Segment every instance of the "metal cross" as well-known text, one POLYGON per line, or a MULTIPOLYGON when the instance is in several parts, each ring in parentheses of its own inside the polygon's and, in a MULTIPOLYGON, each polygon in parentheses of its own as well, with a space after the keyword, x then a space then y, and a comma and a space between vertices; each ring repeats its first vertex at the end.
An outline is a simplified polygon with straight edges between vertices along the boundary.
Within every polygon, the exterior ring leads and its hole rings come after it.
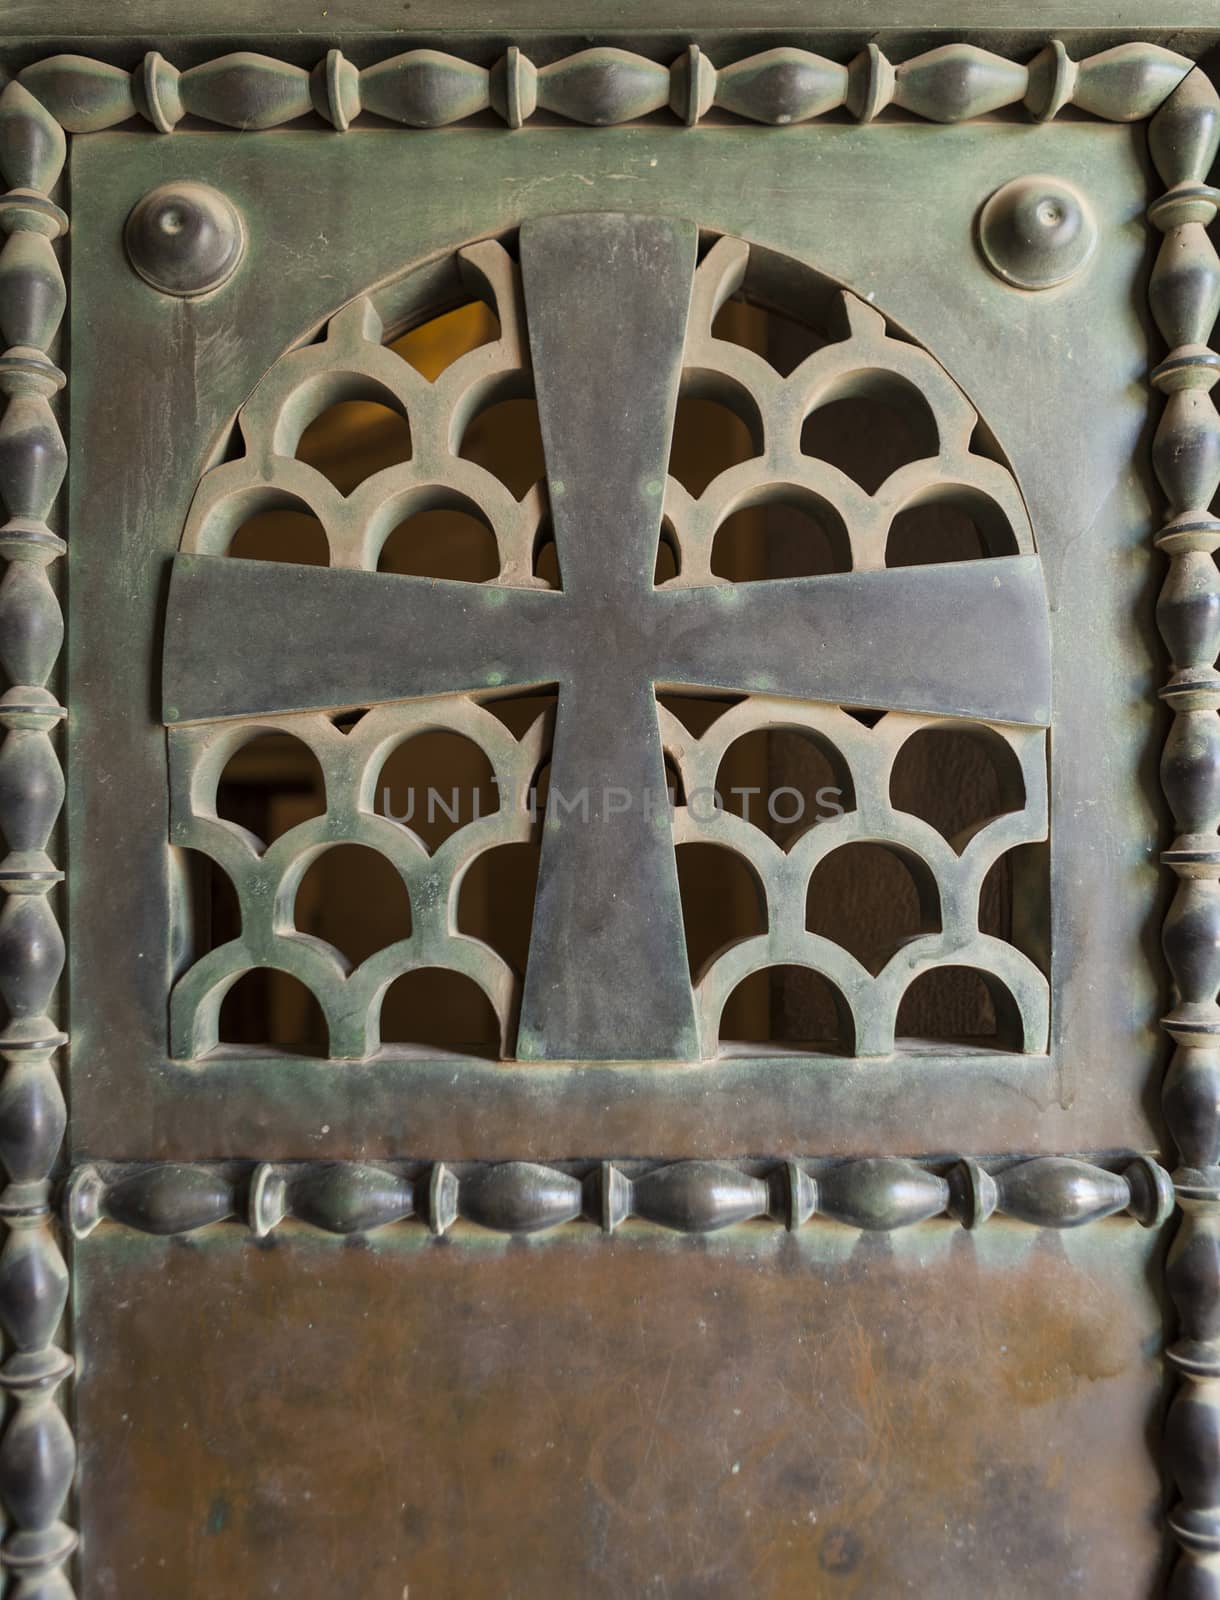
POLYGON ((695 225, 666 218, 593 213, 550 217, 522 225, 520 260, 562 591, 549 591, 193 555, 176 557, 170 595, 163 695, 177 722, 367 705, 421 696, 545 685, 560 686, 550 780, 554 793, 589 796, 588 814, 547 815, 517 1054, 532 1059, 698 1059, 699 1051, 669 816, 655 693, 660 689, 743 692, 1032 724, 1049 722, 1047 618, 1039 561, 1034 555, 733 585, 656 589, 653 577, 697 246, 695 225))

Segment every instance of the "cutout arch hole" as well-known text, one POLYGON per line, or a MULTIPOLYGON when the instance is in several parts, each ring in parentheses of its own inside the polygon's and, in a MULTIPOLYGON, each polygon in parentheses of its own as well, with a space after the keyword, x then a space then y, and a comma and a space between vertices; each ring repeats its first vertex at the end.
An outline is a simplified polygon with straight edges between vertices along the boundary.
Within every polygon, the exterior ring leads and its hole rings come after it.
POLYGON ((220 1003, 218 1024, 219 1050, 230 1054, 236 1049, 325 1058, 329 1053, 329 1032, 322 1007, 310 989, 296 977, 275 967, 257 967, 242 974, 228 989, 220 1003))
POLYGON ((280 730, 267 730, 245 741, 229 756, 217 784, 215 807, 217 817, 242 829, 265 848, 291 829, 326 812, 325 781, 316 755, 300 738, 280 730))
POLYGON ((411 829, 431 855, 462 828, 499 812, 501 801, 490 760, 483 749, 469 737, 441 728, 411 734, 387 753, 373 787, 375 812, 411 829))
POLYGON ((855 1022, 843 995, 829 979, 810 967, 794 964, 777 964, 756 970, 737 984, 726 1001, 719 1023, 719 1049, 721 1054, 757 1054, 767 1049, 850 1056, 855 1054, 855 1022))
POLYGON ((331 845, 315 856, 302 875, 292 901, 292 925, 295 931, 321 940, 338 951, 352 969, 378 951, 411 936, 412 927, 410 900, 406 885, 389 860, 371 847, 352 843, 331 845))
POLYGON ((1007 986, 994 975, 965 965, 943 965, 924 971, 909 984, 898 1006, 895 1028, 897 1049, 934 1045, 1020 1051, 1023 1043, 1023 1026, 1019 1008, 1007 986))
POLYGON ((409 507, 405 507, 379 548, 376 565, 378 571, 401 575, 480 583, 494 580, 502 570, 496 536, 486 517, 472 504, 460 496, 427 497, 409 507))
POLYGON ((716 528, 711 555, 711 573, 737 583, 843 573, 852 569, 852 554, 849 534, 841 515, 821 498, 779 485, 772 493, 732 510, 716 528))
POLYGON ((690 841, 676 846, 676 861, 689 968, 693 979, 697 979, 720 951, 743 940, 767 933, 768 924, 765 893, 752 867, 738 852, 718 844, 690 841))
POLYGON ((778 725, 753 729, 734 740, 724 752, 716 776, 715 803, 727 812, 766 832, 781 848, 789 849, 810 829, 856 809, 849 764, 829 739, 811 729, 778 725))
POLYGON ((839 847, 824 857, 811 873, 806 899, 806 924, 809 931, 841 946, 874 976, 879 973, 897 951, 912 940, 941 930, 940 901, 934 874, 917 855, 888 843, 857 841, 839 847))
POLYGON ((498 1059, 501 1051, 501 1026, 493 1006, 479 985, 463 974, 444 968, 420 968, 396 978, 385 990, 380 1011, 380 1038, 383 1049, 410 1046, 414 1054, 444 1052, 498 1059))
POLYGON ((828 342, 825 334, 756 298, 747 298, 744 290, 740 290, 721 304, 712 321, 711 332, 714 339, 733 344, 760 356, 783 377, 789 377, 802 362, 828 342))
POLYGON ((475 349, 498 341, 501 337, 501 325, 493 308, 480 300, 473 300, 436 315, 429 316, 393 339, 389 347, 428 381, 433 382, 456 361, 475 349))
POLYGON ((977 925, 981 934, 1010 943, 1025 956, 1046 976, 1050 976, 1050 850, 1048 841, 1038 841, 1013 847, 999 856, 988 869, 980 887, 977 925))
POLYGON ((457 931, 489 945, 522 979, 526 969, 531 934, 541 848, 537 841, 521 841, 493 847, 477 855, 462 877, 457 903, 457 931))
MULTIPOLYGON (((558 550, 549 517, 536 534, 533 548, 532 575, 544 585, 555 590, 562 590, 563 586, 558 550)), ((671 522, 666 518, 660 529, 652 579, 654 587, 660 587, 678 577, 681 571, 682 561, 678 537, 671 522)))
POLYGON ((974 836, 991 821, 1003 815, 1021 811, 1026 803, 1025 785, 1019 758, 1004 736, 978 723, 944 723, 916 730, 903 743, 894 760, 890 778, 890 800, 895 809, 917 816, 937 830, 959 854, 974 836))
POLYGON ((662 523, 654 566, 653 579, 654 587, 659 587, 679 576, 682 567, 680 544, 672 523, 666 518, 662 523))
POLYGON ((563 587, 557 546, 549 516, 539 529, 534 540, 532 563, 532 576, 547 588, 559 591, 563 587))
POLYGON ((170 847, 174 871, 172 880, 174 896, 182 895, 182 925, 189 930, 190 950, 179 966, 179 972, 199 955, 215 950, 240 938, 243 931, 243 918, 238 893, 227 871, 203 851, 188 848, 170 847))
POLYGON ((497 385, 461 426, 457 454, 499 480, 516 501, 521 501, 535 484, 546 480, 546 468, 537 403, 531 391, 523 391, 520 375, 513 375, 513 380, 497 385))
POLYGON ((402 402, 379 385, 355 380, 335 389, 329 385, 313 395, 317 408, 295 443, 294 457, 323 475, 341 495, 348 496, 373 474, 410 461, 412 454, 411 428, 402 402))
POLYGON ((725 696, 719 693, 703 695, 661 688, 657 695, 658 704, 675 717, 683 727, 697 738, 702 737, 719 717, 734 706, 743 702, 745 696, 725 696))
POLYGON ((668 473, 697 499, 724 470, 761 455, 764 447, 764 422, 757 400, 740 385, 718 373, 690 368, 684 373, 675 412, 668 473))
POLYGON ((664 775, 667 799, 671 808, 683 807, 687 805, 687 799, 683 777, 678 762, 666 751, 663 759, 664 775))
POLYGON ((936 457, 941 446, 935 414, 922 392, 906 379, 889 372, 862 370, 838 386, 815 406, 802 423, 801 452, 836 467, 871 495, 896 471, 911 462, 936 457))
POLYGON ((548 686, 539 690, 502 693, 489 693, 479 702, 504 725, 517 741, 523 740, 541 720, 554 718, 558 698, 556 690, 548 686))
POLYGON ((886 540, 885 565, 892 568, 982 559, 1018 554, 1020 541, 1007 515, 988 495, 967 486, 937 486, 909 502, 892 518, 886 540))
POLYGON ((229 556, 244 559, 328 567, 330 561, 329 542, 324 528, 316 516, 294 503, 260 510, 245 518, 232 534, 225 552, 229 556))

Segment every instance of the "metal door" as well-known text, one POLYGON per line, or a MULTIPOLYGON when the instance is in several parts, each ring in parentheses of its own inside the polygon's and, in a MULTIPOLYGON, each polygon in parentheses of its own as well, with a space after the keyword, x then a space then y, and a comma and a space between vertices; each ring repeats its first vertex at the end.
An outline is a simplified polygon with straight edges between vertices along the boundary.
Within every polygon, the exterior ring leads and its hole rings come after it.
POLYGON ((1216 495, 1214 161, 1220 108, 1193 37, 949 42, 786 33, 392 40, 363 25, 349 37, 85 56, 19 42, 0 108, 7 242, 0 263, 3 543, 0 821, 7 839, 0 1153, 8 1173, 0 1294, 10 1409, 0 1459, 14 1595, 458 1595, 597 1595, 1212 1594, 1216 1587, 1216 1254, 1216 495), (464 740, 488 798, 436 837, 390 805, 392 763, 442 737, 464 740), (401 444, 372 466, 310 454, 320 419, 351 403, 379 406, 401 444), (437 514, 466 520, 487 568, 441 565, 395 564, 404 531, 437 514), (301 781, 279 812, 239 784, 256 748, 275 750, 301 781), (478 442, 505 403, 538 432, 496 464, 478 442), (471 336, 442 371, 411 354, 452 313, 471 336), (353 905, 358 948, 341 948, 318 907, 337 883, 353 905), (428 1033, 427 1015, 486 1019, 480 1050, 428 1033), (715 407, 734 449, 694 480, 683 440, 708 454, 715 407), (759 786, 728 789, 748 742, 766 753, 759 786), (748 571, 726 552, 742 517, 763 542, 748 571))

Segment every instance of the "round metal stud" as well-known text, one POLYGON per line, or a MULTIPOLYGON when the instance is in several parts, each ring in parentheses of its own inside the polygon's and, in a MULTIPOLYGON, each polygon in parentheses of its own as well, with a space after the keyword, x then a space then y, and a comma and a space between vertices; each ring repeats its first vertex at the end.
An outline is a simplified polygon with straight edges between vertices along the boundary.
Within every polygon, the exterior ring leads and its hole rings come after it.
POLYGON ((989 266, 1003 280, 1022 289, 1041 290, 1061 283, 1076 274, 1088 261, 1096 244, 1097 228, 1085 199, 1072 185, 1056 177, 1038 174, 1014 180, 995 191, 985 203, 979 217, 979 242, 989 266))
POLYGON ((240 215, 231 202, 216 189, 201 183, 188 181, 162 185, 150 191, 137 203, 128 217, 125 234, 127 251, 133 267, 150 285, 166 294, 181 297, 201 296, 215 290, 232 276, 244 253, 245 237, 240 215))

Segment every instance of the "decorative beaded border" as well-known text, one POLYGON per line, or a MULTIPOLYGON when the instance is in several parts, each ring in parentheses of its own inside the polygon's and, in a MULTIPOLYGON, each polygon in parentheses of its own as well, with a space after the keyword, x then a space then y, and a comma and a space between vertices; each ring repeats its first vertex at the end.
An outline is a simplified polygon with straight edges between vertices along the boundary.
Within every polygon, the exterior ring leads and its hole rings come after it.
POLYGON ((1160 1226, 1172 1211, 1174 1198, 1170 1177, 1151 1158, 1139 1156, 1116 1171, 1070 1157, 1041 1157, 989 1167, 967 1158, 948 1164, 885 1158, 769 1164, 689 1160, 670 1164, 618 1163, 543 1165, 526 1162, 463 1165, 331 1162, 86 1166, 74 1173, 65 1195, 65 1212, 73 1235, 81 1239, 105 1218, 145 1234, 180 1236, 234 1218, 244 1218, 254 1236, 264 1237, 289 1216, 329 1234, 348 1235, 414 1219, 438 1237, 460 1219, 501 1234, 529 1234, 584 1220, 610 1234, 631 1216, 684 1234, 701 1234, 762 1218, 795 1230, 816 1216, 866 1231, 890 1231, 947 1215, 973 1230, 999 1212, 1036 1227, 1066 1230, 1127 1211, 1146 1227, 1160 1226))
POLYGON ((1220 717, 1220 671, 1220 580, 1215 561, 1220 524, 1211 507, 1220 484, 1220 417, 1210 393, 1220 374, 1220 355, 1207 347, 1220 309, 1220 259, 1206 232, 1220 205, 1220 193, 1206 182, 1220 146, 1220 94, 1206 75, 1196 67, 1159 109, 1149 124, 1150 154, 1167 191, 1150 206, 1149 220, 1165 235, 1150 279, 1149 306, 1170 353, 1151 372, 1151 385, 1167 397, 1153 442, 1153 463, 1168 502, 1169 518, 1155 540, 1170 562, 1156 613, 1173 668, 1162 695, 1174 714, 1160 769, 1177 836, 1162 858, 1180 880, 1163 929, 1164 948, 1177 1000, 1163 1024, 1176 1045, 1164 1085, 1163 1114, 1181 1160, 1173 1180, 1184 1217, 1167 1259, 1167 1288, 1178 1314, 1178 1336, 1166 1353, 1184 1378, 1168 1410, 1165 1457, 1181 1497, 1168 1521, 1181 1548, 1172 1592, 1204 1594, 1220 1585, 1220 1010, 1220 717))
MULTIPOLYGON (((0 488, 9 520, 0 529, 0 661, 12 685, 0 698, 0 821, 9 851, 0 864, 0 990, 10 1013, 0 1035, 0 1159, 8 1179, 0 1204, 8 1235, 0 1256, 0 1322, 10 1342, 0 1384, 15 1400, 0 1442, 0 1489, 11 1523, 0 1558, 24 1592, 72 1597, 64 1569, 77 1538, 59 1517, 75 1473, 74 1441, 55 1394, 74 1366, 56 1342, 70 1283, 51 1217, 51 1189, 67 1119, 53 1057, 66 1038, 48 1016, 65 953, 49 893, 62 877, 46 853, 63 799, 63 775, 50 734, 65 712, 48 688, 63 639, 63 617, 47 570, 65 548, 47 524, 68 460, 51 401, 65 379, 50 357, 67 301, 53 244, 68 222, 51 197, 66 162, 66 133, 88 134, 141 118, 167 134, 187 116, 241 131, 272 129, 312 116, 343 132, 362 114, 425 129, 492 113, 513 129, 540 113, 596 127, 668 113, 691 126, 716 113, 779 127, 842 111, 865 123, 887 108, 948 124, 1019 106, 1043 120, 1069 106, 1111 122, 1149 119, 1153 161, 1168 190, 1149 211, 1165 238, 1150 284, 1151 311, 1171 350, 1150 380, 1167 398, 1153 457, 1172 515, 1156 541, 1171 559, 1157 618, 1175 666, 1165 696, 1174 712, 1162 780, 1180 834, 1164 858, 1181 881, 1164 932, 1178 999, 1164 1025, 1177 1045, 1165 1086, 1165 1117, 1183 1160, 1173 1179, 1184 1216, 1166 1271, 1181 1330, 1168 1355, 1185 1377, 1170 1407, 1164 1451, 1181 1500, 1169 1519, 1180 1548, 1172 1592, 1220 1591, 1220 973, 1220 675, 1214 665, 1220 646, 1220 522, 1209 509, 1220 482, 1220 419, 1210 395, 1220 360, 1206 345, 1220 307, 1220 259, 1205 235, 1220 199, 1205 183, 1220 144, 1220 96, 1189 58, 1133 40, 1076 62, 1053 40, 1025 66, 968 44, 945 44, 896 66, 873 44, 845 65, 796 47, 777 47, 719 68, 693 44, 669 66, 612 45, 588 49, 539 67, 514 46, 490 69, 435 50, 411 50, 360 70, 335 48, 313 70, 239 51, 181 72, 152 51, 133 72, 73 54, 28 65, 0 92, 0 167, 11 189, 0 201, 0 327, 6 348, 0 358, 0 488)), ((694 1233, 721 1224, 707 1184, 731 1173, 734 1214, 801 1220, 804 1205, 859 1227, 901 1225, 871 1220, 863 1195, 888 1192, 877 1162, 852 1162, 816 1178, 795 1163, 765 1177, 718 1163, 683 1163, 633 1177, 604 1163, 593 1186, 602 1223, 635 1213, 694 1233)), ((949 1175, 911 1164, 923 1203, 972 1223, 997 1206, 1048 1227, 1128 1208, 1153 1224, 1161 1217, 1159 1168, 1135 1162, 1124 1174, 1044 1157, 992 1173, 966 1162, 949 1175)), ((425 1215, 434 1223, 459 1214, 514 1233, 587 1214, 590 1182, 565 1171, 509 1162, 468 1173, 432 1166, 425 1215)), ((87 1168, 69 1186, 77 1232, 102 1211, 161 1234, 231 1213, 237 1192, 210 1167, 146 1167, 124 1176, 87 1168)), ((255 1229, 289 1212, 339 1233, 376 1200, 402 1206, 414 1181, 389 1169, 310 1165, 256 1169, 255 1229)))
POLYGON ((77 55, 56 56, 23 69, 17 77, 68 133, 98 132, 139 116, 168 134, 188 115, 241 131, 274 129, 315 113, 340 132, 365 113, 415 128, 439 128, 490 112, 515 129, 541 112, 588 126, 613 126, 667 111, 691 127, 715 111, 774 126, 797 124, 844 109, 858 121, 869 122, 890 106, 930 121, 952 124, 1018 105, 1045 120, 1069 105, 1106 120, 1133 121, 1149 117, 1193 67, 1191 60, 1157 45, 1129 42, 1076 62, 1056 39, 1024 65, 966 43, 944 44, 896 66, 872 43, 846 65, 797 47, 776 47, 719 68, 693 43, 669 66, 616 46, 597 46, 538 67, 515 45, 491 69, 433 49, 413 49, 360 70, 335 48, 312 71, 262 55, 238 51, 181 72, 153 50, 133 73, 77 55))

